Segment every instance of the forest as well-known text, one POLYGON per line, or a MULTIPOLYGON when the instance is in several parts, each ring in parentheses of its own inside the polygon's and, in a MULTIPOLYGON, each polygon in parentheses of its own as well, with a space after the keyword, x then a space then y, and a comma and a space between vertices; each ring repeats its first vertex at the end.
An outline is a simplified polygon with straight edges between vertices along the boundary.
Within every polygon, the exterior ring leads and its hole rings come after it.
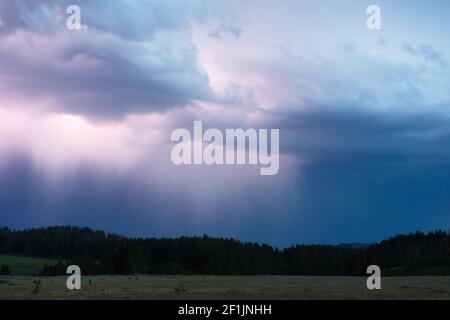
MULTIPOLYGON (((42 275, 64 275, 67 265, 75 264, 81 267, 83 274, 98 275, 119 275, 142 274, 167 275, 262 275, 361 276, 366 274, 366 270, 369 265, 379 265, 385 275, 403 276, 408 275, 450 275, 450 232, 438 231, 426 234, 422 232, 397 236, 376 244, 318 245, 298 245, 282 249, 267 245, 255 243, 245 243, 232 239, 203 237, 183 237, 171 239, 143 238, 132 238, 86 228, 70 227, 50 227, 37 229, 15 230, 0 227, 0 254, 59 259, 60 263, 55 265, 46 265, 42 271, 42 275)), ((2 266, 7 271, 9 266, 2 266)))

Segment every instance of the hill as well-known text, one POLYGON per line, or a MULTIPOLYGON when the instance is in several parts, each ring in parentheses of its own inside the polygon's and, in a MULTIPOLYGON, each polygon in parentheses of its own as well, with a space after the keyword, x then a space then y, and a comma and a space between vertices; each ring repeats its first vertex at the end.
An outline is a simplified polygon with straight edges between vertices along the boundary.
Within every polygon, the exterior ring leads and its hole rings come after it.
POLYGON ((9 266, 12 275, 40 275, 45 265, 54 265, 58 264, 59 260, 55 259, 51 259, 34 257, 30 257, 10 255, 0 255, 0 266, 9 266))
MULTIPOLYGON (((285 275, 356 276, 365 275, 367 266, 375 264, 380 266, 386 275, 447 274, 450 266, 450 232, 439 231, 426 234, 421 232, 399 236, 371 245, 339 245, 335 246, 315 245, 299 245, 281 250, 268 245, 253 243, 244 243, 231 239, 204 237, 184 237, 173 239, 139 238, 129 238, 86 228, 64 227, 47 228, 20 230, 0 229, 0 254, 40 257, 50 259, 65 258, 68 263, 80 265, 84 274, 172 274, 195 275, 285 275)), ((48 275, 62 274, 64 270, 63 266, 45 268, 44 273, 48 275)))

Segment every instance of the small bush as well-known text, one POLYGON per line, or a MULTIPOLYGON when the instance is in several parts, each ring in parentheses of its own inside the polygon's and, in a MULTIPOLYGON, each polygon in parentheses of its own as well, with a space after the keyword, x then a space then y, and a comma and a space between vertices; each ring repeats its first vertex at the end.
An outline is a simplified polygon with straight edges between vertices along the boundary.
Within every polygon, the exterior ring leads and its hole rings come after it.
POLYGON ((44 265, 42 272, 41 270, 41 275, 44 276, 61 276, 66 274, 66 271, 67 267, 61 262, 58 263, 58 264, 50 266, 48 265, 44 265))
POLYGON ((2 265, 0 268, 0 275, 11 275, 11 271, 9 266, 7 265, 2 265))

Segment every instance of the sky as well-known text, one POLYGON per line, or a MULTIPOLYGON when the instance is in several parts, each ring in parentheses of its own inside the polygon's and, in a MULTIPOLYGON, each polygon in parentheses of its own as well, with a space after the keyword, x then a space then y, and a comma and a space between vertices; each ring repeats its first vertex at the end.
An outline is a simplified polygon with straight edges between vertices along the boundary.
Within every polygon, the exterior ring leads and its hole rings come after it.
POLYGON ((328 0, 320 1, 290 0, 135 0, 59 0, 5 0, 0 3, 0 225, 17 228, 63 225, 85 226, 131 236, 166 237, 206 235, 287 246, 297 243, 371 243, 402 233, 450 228, 450 43, 448 39, 450 8, 449 1, 399 0, 328 0), (191 128, 198 119, 208 128, 276 128, 280 130, 280 170, 276 176, 260 176, 255 166, 175 166, 171 160, 171 132, 178 128, 191 128), (68 30, 66 7, 77 4, 81 10, 81 30, 68 30), (381 8, 381 30, 369 30, 366 25, 370 4, 381 8))

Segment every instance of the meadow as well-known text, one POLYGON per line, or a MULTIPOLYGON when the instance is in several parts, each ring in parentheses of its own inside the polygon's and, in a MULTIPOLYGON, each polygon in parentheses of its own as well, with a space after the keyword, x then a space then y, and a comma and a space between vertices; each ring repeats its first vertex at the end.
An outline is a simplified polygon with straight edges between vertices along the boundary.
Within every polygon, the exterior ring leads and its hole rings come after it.
POLYGON ((240 300, 251 299, 276 300, 281 299, 298 300, 321 299, 421 299, 450 299, 450 277, 392 277, 382 279, 382 290, 376 291, 369 291, 366 287, 366 279, 357 277, 300 277, 278 276, 140 276, 86 276, 82 278, 82 289, 78 291, 69 291, 66 287, 66 277, 38 277, 22 276, 0 277, 0 299, 130 299, 147 299, 164 300, 179 299, 184 300, 197 299, 240 300), (41 282, 38 292, 34 289, 36 280, 41 282))
POLYGON ((9 265, 12 275, 31 275, 35 274, 37 275, 41 274, 42 270, 45 265, 55 265, 60 261, 56 259, 49 259, 33 257, 29 257, 12 255, 0 255, 0 266, 5 265, 9 265))
POLYGON ((450 276, 385 277, 382 278, 382 290, 376 291, 369 291, 366 286, 366 278, 362 277, 265 276, 165 276, 161 275, 113 276, 82 276, 82 289, 71 291, 67 289, 66 284, 67 277, 53 277, 29 276, 40 273, 44 265, 55 265, 60 260, 8 255, 0 255, 0 265, 9 265, 11 269, 11 276, 0 276, 0 299, 30 299, 34 300, 61 299, 77 300, 82 299, 112 299, 191 300, 198 299, 239 300, 254 299, 271 300, 348 299, 450 299, 450 276))

